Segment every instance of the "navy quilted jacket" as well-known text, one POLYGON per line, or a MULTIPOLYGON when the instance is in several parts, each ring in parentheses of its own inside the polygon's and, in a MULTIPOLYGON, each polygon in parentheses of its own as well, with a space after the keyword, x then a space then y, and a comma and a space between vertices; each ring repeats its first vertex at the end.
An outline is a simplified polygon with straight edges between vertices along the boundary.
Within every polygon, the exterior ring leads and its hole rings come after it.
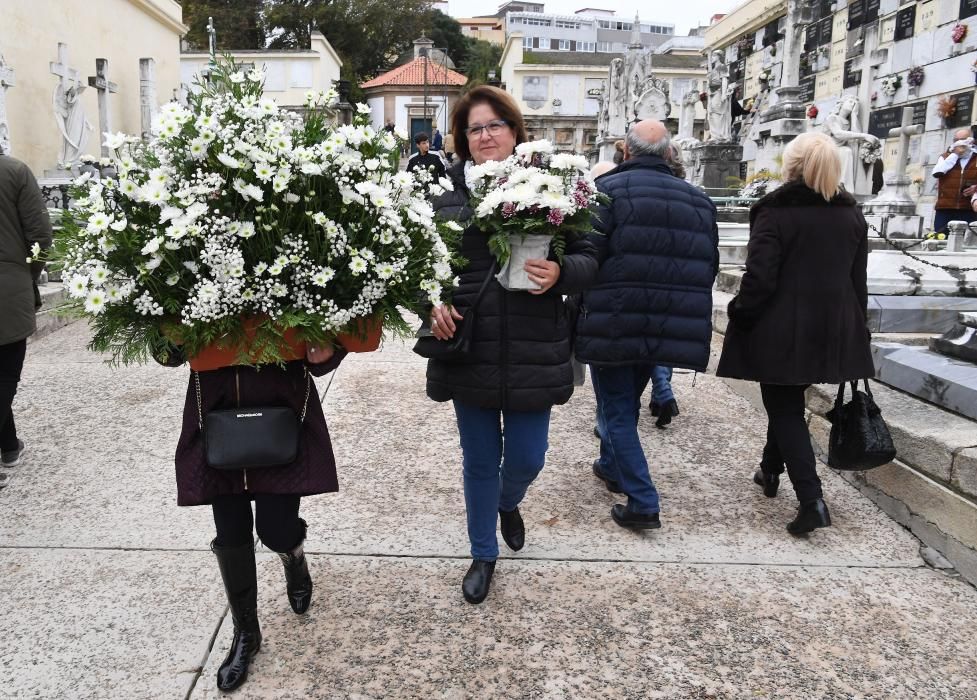
POLYGON ((594 236, 602 260, 596 284, 584 294, 577 328, 576 357, 583 363, 601 365, 656 364, 704 371, 709 361, 711 336, 712 288, 718 270, 719 256, 715 206, 702 191, 674 176, 662 158, 649 155, 632 158, 597 180, 598 189, 610 196, 612 202, 600 208, 595 226, 604 236, 594 236))

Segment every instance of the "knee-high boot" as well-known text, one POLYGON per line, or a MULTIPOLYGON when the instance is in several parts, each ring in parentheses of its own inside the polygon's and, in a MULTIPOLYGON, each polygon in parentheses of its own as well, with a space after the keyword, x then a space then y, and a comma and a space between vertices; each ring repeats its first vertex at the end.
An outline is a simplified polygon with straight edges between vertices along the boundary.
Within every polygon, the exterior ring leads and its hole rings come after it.
POLYGON ((292 550, 278 554, 283 563, 286 582, 286 587, 289 603, 296 614, 303 614, 308 610, 312 595, 312 582, 304 553, 304 545, 307 529, 307 523, 300 518, 302 529, 302 536, 298 543, 292 550))
POLYGON ((260 648, 262 639, 257 614, 257 584, 255 554, 253 544, 231 547, 218 546, 215 539, 210 545, 217 559, 232 616, 234 632, 231 647, 217 674, 217 687, 224 692, 236 689, 246 681, 251 660, 260 648))

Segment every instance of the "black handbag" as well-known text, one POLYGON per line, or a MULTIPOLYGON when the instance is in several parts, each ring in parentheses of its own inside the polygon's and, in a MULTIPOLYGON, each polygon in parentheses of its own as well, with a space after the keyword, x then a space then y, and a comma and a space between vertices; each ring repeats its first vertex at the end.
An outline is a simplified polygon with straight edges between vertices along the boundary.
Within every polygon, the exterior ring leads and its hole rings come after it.
POLYGON ((825 415, 831 424, 828 454, 828 465, 834 469, 855 471, 871 469, 891 462, 896 456, 896 450, 888 428, 874 399, 867 378, 864 382, 865 392, 858 391, 857 381, 851 382, 852 400, 844 404, 845 383, 840 384, 834 408, 825 415))
POLYGON ((205 456, 208 466, 218 470, 240 470, 283 466, 294 462, 298 456, 301 431, 306 414, 311 388, 311 378, 305 370, 306 392, 301 416, 297 416, 291 407, 245 407, 213 410, 203 416, 199 373, 195 371, 194 376, 196 387, 199 426, 203 436, 205 456))
POLYGON ((456 322, 456 332, 450 340, 440 340, 433 335, 430 326, 430 318, 425 319, 416 334, 418 339, 413 348, 413 352, 425 358, 452 362, 463 361, 470 352, 477 313, 477 308, 491 279, 495 272, 495 264, 493 263, 479 290, 474 302, 466 311, 461 320, 456 322))

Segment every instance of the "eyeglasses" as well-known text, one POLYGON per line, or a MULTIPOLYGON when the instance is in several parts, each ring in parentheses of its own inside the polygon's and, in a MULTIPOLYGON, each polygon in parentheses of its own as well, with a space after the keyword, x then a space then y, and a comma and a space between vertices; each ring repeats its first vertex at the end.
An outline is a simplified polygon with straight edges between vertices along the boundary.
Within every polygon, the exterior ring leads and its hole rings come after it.
POLYGON ((508 122, 499 118, 498 120, 493 120, 483 125, 475 125, 464 129, 465 135, 470 139, 478 139, 484 132, 491 136, 498 136, 508 126, 508 122))

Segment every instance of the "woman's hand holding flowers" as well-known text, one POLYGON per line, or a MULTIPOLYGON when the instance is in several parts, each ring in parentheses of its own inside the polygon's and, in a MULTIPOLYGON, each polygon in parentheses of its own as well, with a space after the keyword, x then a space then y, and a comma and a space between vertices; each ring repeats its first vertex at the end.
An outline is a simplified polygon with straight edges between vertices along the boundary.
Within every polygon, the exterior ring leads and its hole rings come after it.
POLYGON ((541 288, 537 290, 529 290, 529 293, 539 295, 546 292, 556 284, 559 279, 561 272, 560 265, 556 262, 543 259, 530 259, 525 262, 524 269, 532 282, 539 284, 541 288))

